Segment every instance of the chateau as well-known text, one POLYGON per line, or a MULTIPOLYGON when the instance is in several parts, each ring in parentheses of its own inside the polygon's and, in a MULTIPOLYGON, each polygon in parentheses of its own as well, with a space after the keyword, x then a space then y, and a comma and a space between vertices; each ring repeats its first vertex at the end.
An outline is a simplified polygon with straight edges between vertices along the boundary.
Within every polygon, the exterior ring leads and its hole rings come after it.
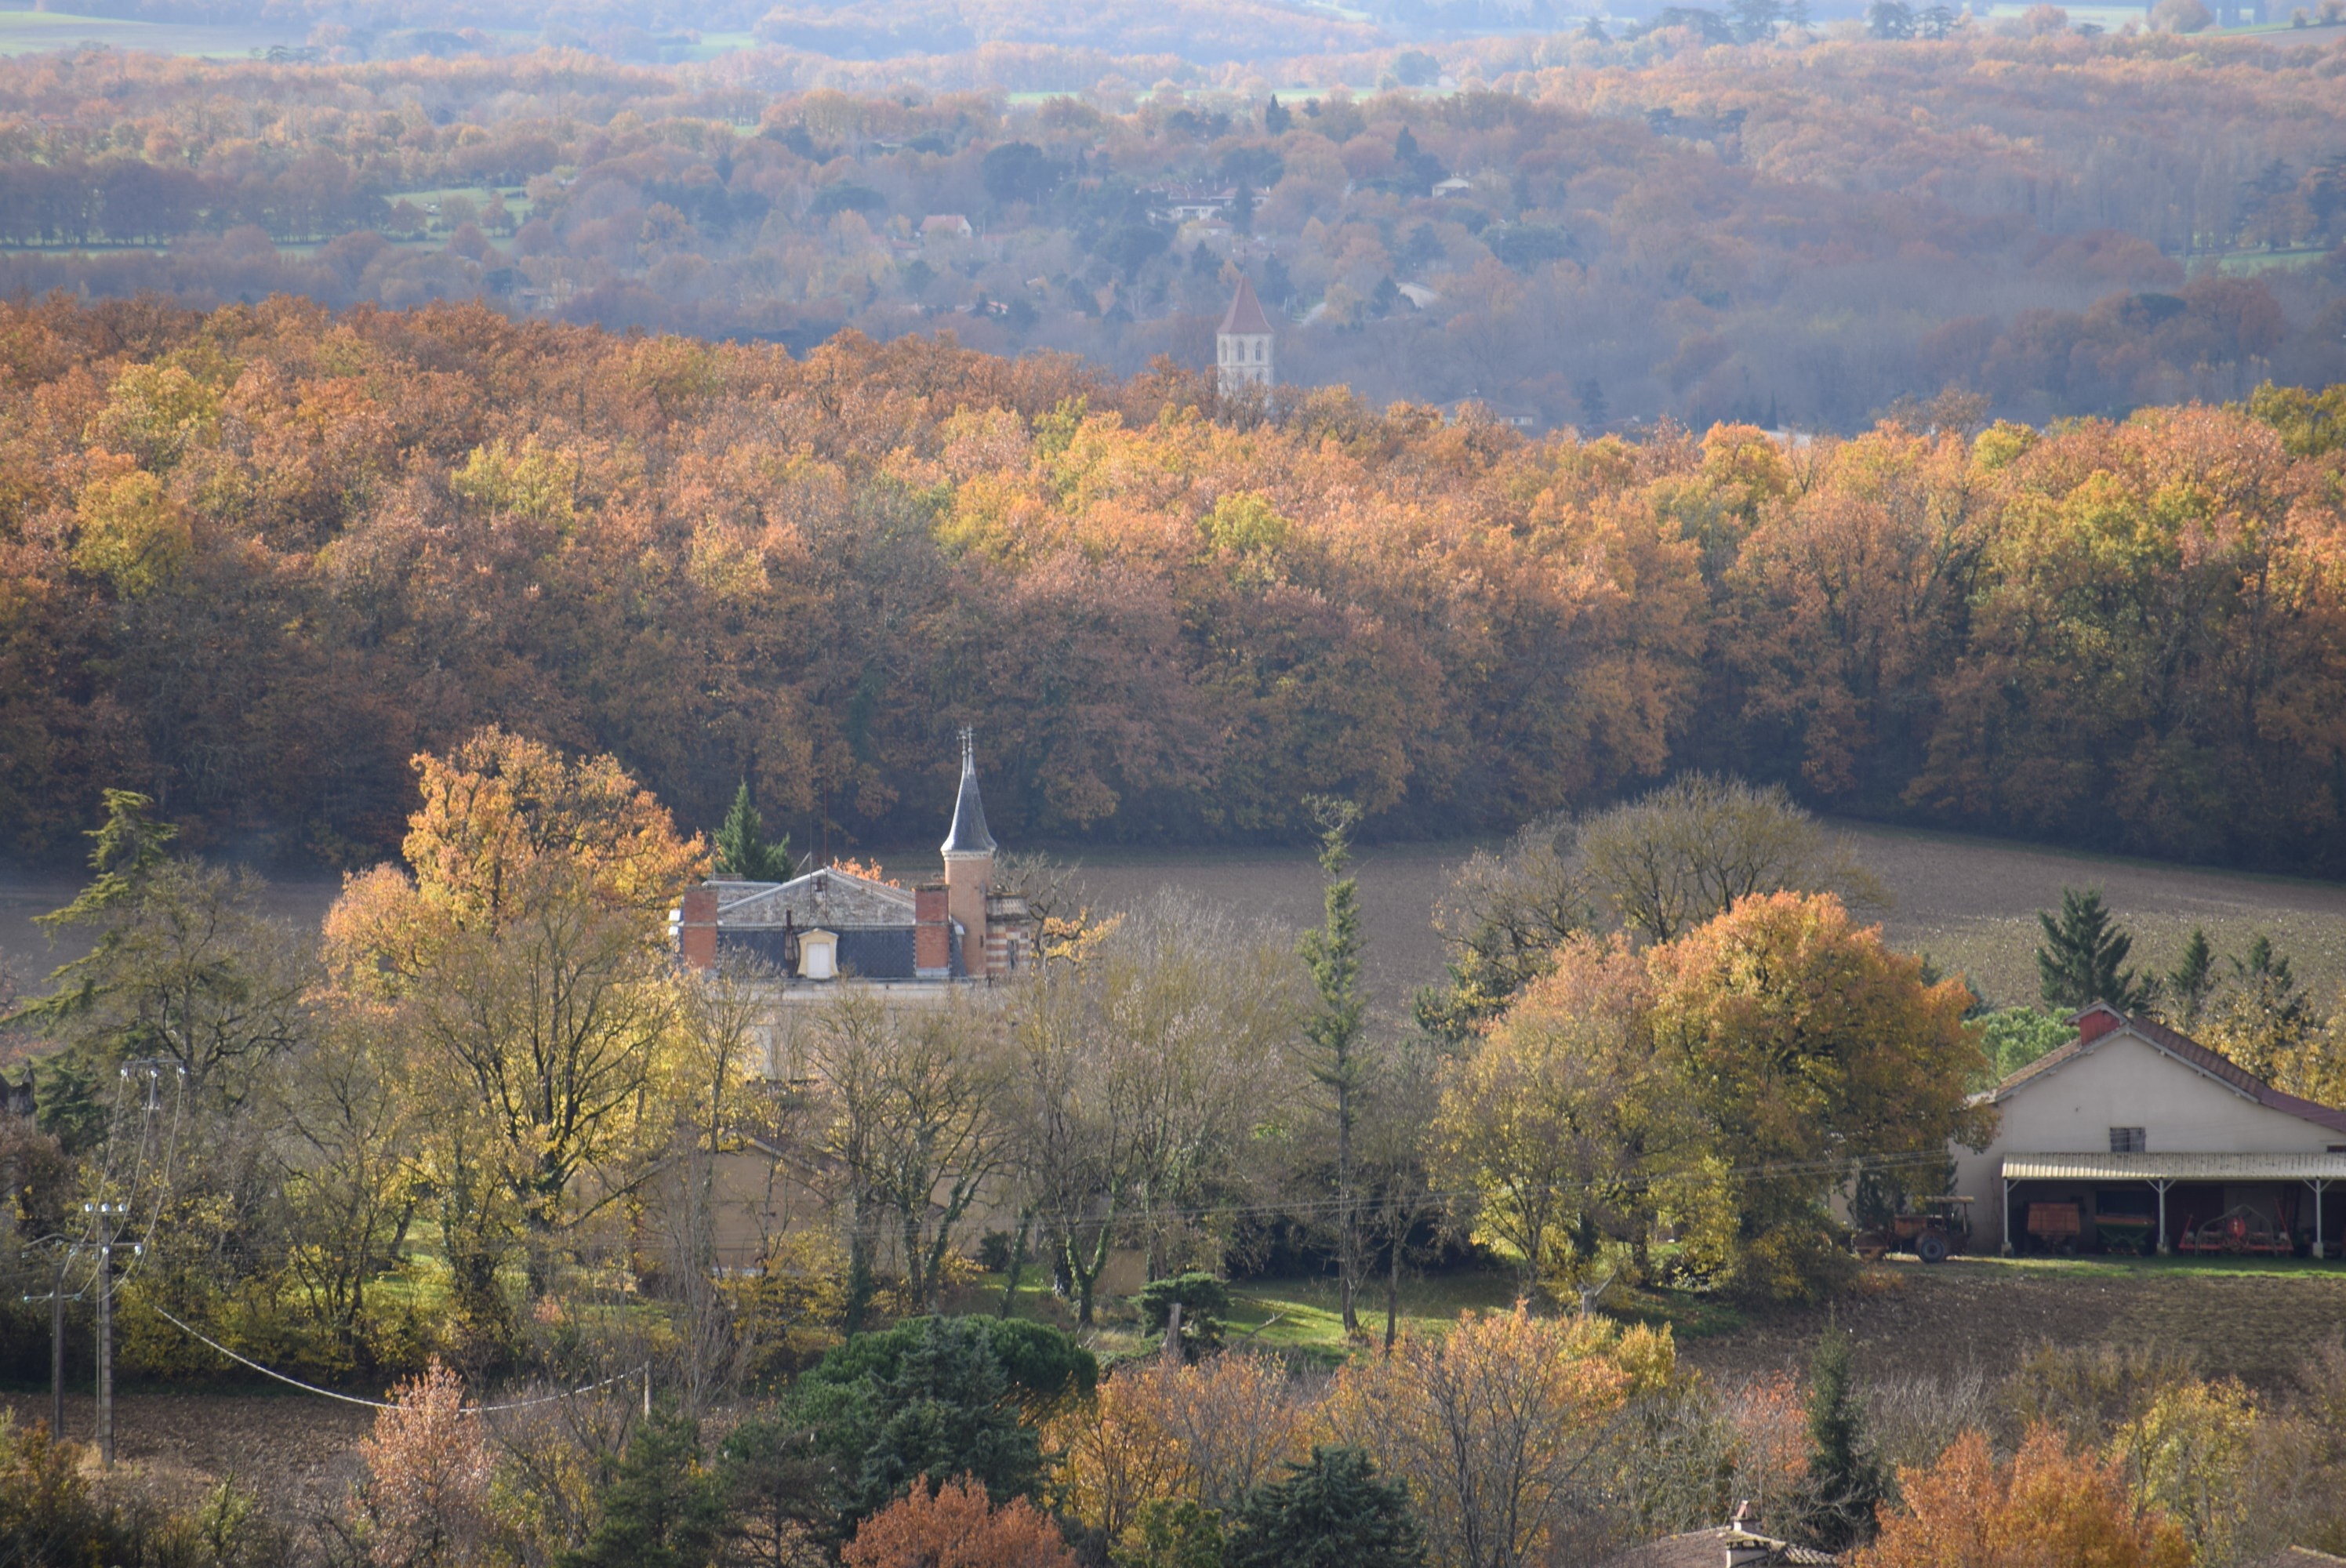
POLYGON ((749 959, 767 968, 789 1000, 811 999, 842 983, 900 988, 936 988, 1007 977, 1029 962, 1034 948, 1025 901, 994 888, 996 843, 986 826, 970 730, 964 729, 961 781, 948 833, 942 845, 943 875, 910 889, 829 865, 777 884, 718 875, 686 891, 674 921, 678 949, 686 964, 703 969, 728 959, 749 959))

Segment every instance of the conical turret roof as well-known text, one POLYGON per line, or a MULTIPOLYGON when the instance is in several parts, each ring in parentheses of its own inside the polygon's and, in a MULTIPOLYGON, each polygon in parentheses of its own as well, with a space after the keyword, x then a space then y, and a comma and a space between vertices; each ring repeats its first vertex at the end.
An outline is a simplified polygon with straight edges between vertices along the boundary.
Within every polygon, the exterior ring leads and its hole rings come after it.
POLYGON ((943 854, 992 854, 997 847, 986 825, 974 759, 974 732, 965 726, 961 731, 963 768, 956 804, 949 833, 942 847, 943 854))
POLYGON ((1259 301, 1250 280, 1241 272, 1232 300, 1218 330, 1219 334, 1259 335, 1270 333, 1272 330, 1259 301))

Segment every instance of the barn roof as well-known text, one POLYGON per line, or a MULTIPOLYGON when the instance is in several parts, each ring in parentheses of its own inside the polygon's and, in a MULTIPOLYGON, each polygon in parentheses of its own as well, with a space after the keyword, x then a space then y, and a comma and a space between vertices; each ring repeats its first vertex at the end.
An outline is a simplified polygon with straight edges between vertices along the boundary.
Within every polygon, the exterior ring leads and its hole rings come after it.
POLYGON ((2263 1105, 2346 1135, 2346 1111, 2326 1106, 2278 1089, 2226 1057, 2168 1026, 2147 1017, 2127 1014, 2107 1003, 2096 1003, 2075 1015, 2080 1026, 2079 1037, 2009 1075, 1988 1096, 1989 1103, 1999 1103, 2056 1072, 2066 1064, 2100 1048, 2108 1040, 2126 1034, 2263 1105), (2096 1017, 2102 1021, 2098 1030, 2088 1025, 2096 1017))

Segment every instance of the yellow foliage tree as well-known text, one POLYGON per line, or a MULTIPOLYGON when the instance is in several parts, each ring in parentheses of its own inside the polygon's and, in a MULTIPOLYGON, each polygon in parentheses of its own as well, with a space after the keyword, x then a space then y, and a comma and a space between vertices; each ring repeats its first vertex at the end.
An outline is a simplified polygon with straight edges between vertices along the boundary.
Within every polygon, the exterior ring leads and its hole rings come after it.
POLYGON ((1446 1335, 1405 1338, 1389 1358, 1353 1363, 1340 1372, 1328 1401, 1324 1421, 1337 1441, 1366 1450, 1380 1473, 1406 1486, 1434 1560, 1462 1568, 1516 1568, 1540 1560, 1569 1517, 1600 1488, 1615 1419, 1633 1397, 1666 1388, 1676 1376, 1675 1347, 1668 1329, 1629 1329, 1587 1315, 1566 1319, 1535 1318, 1520 1304, 1513 1312, 1466 1316, 1446 1335))

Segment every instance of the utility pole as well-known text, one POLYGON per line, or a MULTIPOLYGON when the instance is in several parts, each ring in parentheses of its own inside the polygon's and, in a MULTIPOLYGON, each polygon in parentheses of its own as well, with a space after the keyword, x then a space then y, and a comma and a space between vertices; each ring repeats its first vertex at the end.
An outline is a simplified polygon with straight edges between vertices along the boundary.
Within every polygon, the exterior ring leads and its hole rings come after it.
POLYGON ((102 1469, 112 1470, 116 1456, 115 1446, 113 1368, 113 1287, 112 1268, 113 1235, 109 1225, 98 1247, 97 1328, 97 1409, 96 1431, 102 1469))
POLYGON ((72 1250, 66 1248, 59 1250, 51 1297, 52 1314, 51 1364, 52 1404, 51 1440, 62 1441, 65 1435, 65 1279, 72 1250))

